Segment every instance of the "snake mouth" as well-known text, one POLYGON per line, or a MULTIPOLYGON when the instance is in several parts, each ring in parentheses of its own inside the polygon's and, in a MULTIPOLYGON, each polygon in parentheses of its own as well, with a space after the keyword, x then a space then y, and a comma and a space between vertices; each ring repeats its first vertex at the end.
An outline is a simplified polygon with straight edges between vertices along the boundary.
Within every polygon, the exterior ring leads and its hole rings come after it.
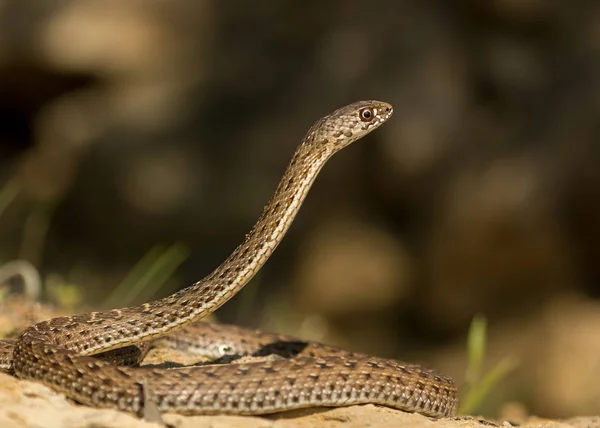
POLYGON ((378 105, 375 107, 376 115, 377 118, 379 123, 382 123, 386 121, 392 116, 393 112, 393 106, 390 104, 385 102, 381 102, 377 101, 378 105))

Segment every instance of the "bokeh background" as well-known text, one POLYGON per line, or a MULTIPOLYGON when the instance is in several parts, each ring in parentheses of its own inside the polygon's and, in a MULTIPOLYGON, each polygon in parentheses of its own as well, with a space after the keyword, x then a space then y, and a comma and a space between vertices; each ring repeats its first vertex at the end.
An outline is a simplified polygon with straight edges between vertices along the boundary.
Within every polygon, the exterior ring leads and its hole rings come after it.
POLYGON ((324 169, 286 239, 256 279, 217 314, 218 320, 293 334, 375 354, 427 363, 463 381, 467 364, 467 332, 475 313, 488 319, 486 370, 508 357, 519 361, 516 368, 495 385, 478 412, 491 416, 524 412, 559 417, 600 413, 600 4, 594 1, 556 2, 539 0, 377 1, 230 2, 211 0, 0 0, 0 265, 16 259, 29 261, 40 271, 44 285, 73 284, 82 294, 76 309, 122 306, 165 295, 202 277, 225 258, 247 232, 268 199, 297 144, 314 121, 338 107, 360 99, 382 99, 395 105, 394 118, 378 131, 336 156, 324 169), (140 293, 129 289, 151 270, 162 272, 140 293))

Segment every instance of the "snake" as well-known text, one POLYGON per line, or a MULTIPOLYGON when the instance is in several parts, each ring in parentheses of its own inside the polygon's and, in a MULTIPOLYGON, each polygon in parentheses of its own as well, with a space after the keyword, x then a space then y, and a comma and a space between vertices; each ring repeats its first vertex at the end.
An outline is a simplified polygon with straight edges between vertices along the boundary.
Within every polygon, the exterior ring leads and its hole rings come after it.
POLYGON ((392 105, 381 101, 370 100, 356 102, 338 109, 315 122, 296 150, 275 191, 254 226, 228 258, 203 279, 166 297, 137 306, 49 319, 26 328, 17 339, 0 341, 0 369, 21 378, 40 382, 81 404, 101 408, 117 409, 143 417, 145 408, 152 403, 160 411, 186 415, 203 414, 262 415, 303 408, 374 404, 438 418, 456 415, 458 389, 451 378, 421 366, 347 351, 319 343, 307 342, 290 337, 199 321, 217 309, 243 288, 264 264, 282 240, 304 201, 316 177, 326 162, 336 153, 379 127, 392 116, 392 105), (204 353, 219 357, 230 354, 259 356, 273 354, 276 358, 172 368, 138 366, 150 348, 158 344, 179 348, 201 348, 204 353))

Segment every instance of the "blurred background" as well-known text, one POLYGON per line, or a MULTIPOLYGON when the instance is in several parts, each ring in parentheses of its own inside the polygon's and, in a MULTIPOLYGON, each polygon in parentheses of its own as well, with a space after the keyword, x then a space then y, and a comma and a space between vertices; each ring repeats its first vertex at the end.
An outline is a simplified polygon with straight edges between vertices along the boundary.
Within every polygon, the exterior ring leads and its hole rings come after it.
POLYGON ((360 99, 380 99, 394 104, 394 118, 378 131, 334 157, 321 174, 286 239, 258 277, 215 316, 220 321, 292 334, 378 355, 426 363, 466 383, 467 335, 473 317, 480 313, 488 319, 487 349, 482 368, 489 371, 508 358, 513 362, 476 412, 508 417, 527 412, 553 418, 600 413, 600 143, 600 4, 592 1, 556 2, 538 0, 386 1, 245 2, 165 0, 0 0, 0 266, 19 259, 31 263, 41 274, 43 300, 75 290, 71 310, 118 307, 161 297, 202 278, 224 259, 249 230, 274 189, 295 148, 314 121, 341 106, 360 99))

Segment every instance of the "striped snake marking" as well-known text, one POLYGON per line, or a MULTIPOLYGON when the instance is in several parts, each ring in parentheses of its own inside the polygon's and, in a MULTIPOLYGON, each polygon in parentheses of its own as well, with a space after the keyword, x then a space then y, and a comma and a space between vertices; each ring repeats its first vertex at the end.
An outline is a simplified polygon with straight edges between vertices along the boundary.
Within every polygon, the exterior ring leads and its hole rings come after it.
POLYGON ((332 155, 381 126, 392 114, 392 106, 382 101, 360 101, 341 108, 317 121, 311 128, 297 149, 274 194, 251 230, 227 259, 205 278, 167 297, 137 306, 52 319, 30 326, 14 341, 0 341, 0 370, 13 373, 20 378, 38 381, 81 403, 101 408, 114 408, 142 416, 149 400, 162 412, 186 414, 266 414, 306 407, 329 407, 371 403, 435 417, 453 416, 457 406, 457 390, 452 379, 420 366, 350 352, 325 345, 236 327, 196 322, 220 307, 246 285, 272 254, 290 226, 321 168, 332 155), (282 357, 255 362, 187 367, 174 369, 134 367, 140 363, 150 347, 158 345, 189 349, 215 357, 226 355, 263 355, 271 353, 282 357))

